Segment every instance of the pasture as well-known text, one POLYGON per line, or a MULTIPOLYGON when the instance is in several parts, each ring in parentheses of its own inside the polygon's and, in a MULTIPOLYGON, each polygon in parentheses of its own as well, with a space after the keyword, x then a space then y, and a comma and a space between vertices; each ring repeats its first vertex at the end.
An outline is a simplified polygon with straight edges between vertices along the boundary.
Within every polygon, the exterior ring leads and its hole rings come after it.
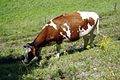
POLYGON ((97 80, 95 79, 102 80, 120 80, 120 4, 120 0, 1 0, 0 3, 0 80, 63 80, 97 80), (29 65, 23 65, 21 61, 23 59, 24 51, 23 45, 24 45, 29 42, 32 42, 37 35, 41 30, 45 23, 50 20, 50 19, 62 14, 71 12, 75 12, 76 11, 93 11, 99 14, 100 18, 100 32, 105 35, 104 36, 102 40, 101 39, 99 35, 95 38, 94 44, 97 45, 92 48, 88 48, 88 50, 78 50, 78 49, 82 43, 82 39, 78 40, 80 41, 65 43, 65 42, 61 45, 62 47, 61 51, 63 54, 59 59, 55 57, 55 45, 47 46, 42 49, 42 65, 40 66, 36 65, 34 62, 29 65), (67 53, 70 51, 66 51, 70 46, 71 48, 70 53, 67 53), (51 58, 48 57, 51 56, 51 58))

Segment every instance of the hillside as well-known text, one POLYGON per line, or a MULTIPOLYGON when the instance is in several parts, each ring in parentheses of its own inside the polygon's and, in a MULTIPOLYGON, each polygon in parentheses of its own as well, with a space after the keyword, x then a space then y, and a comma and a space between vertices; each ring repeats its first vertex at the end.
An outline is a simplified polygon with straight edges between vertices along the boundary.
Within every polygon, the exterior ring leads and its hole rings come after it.
POLYGON ((95 79, 102 80, 120 80, 120 4, 120 0, 67 0, 1 0, 0 3, 0 80, 62 80, 60 79, 67 80, 97 80, 95 79), (41 29, 45 24, 46 22, 50 20, 50 19, 62 14, 71 12, 75 12, 76 11, 93 11, 99 14, 100 18, 100 33, 101 31, 104 35, 104 39, 102 42, 99 35, 96 37, 94 43, 96 46, 87 50, 80 51, 75 49, 75 48, 79 47, 82 43, 82 39, 79 39, 81 40, 75 42, 63 43, 62 46, 61 52, 63 52, 63 55, 58 59, 53 55, 55 52, 55 45, 47 46, 43 48, 42 53, 42 58, 43 58, 41 66, 37 66, 34 62, 29 65, 23 65, 21 61, 22 57, 24 54, 24 50, 23 45, 24 45, 29 42, 32 42, 37 35, 41 30, 41 29), (71 54, 70 54, 65 50, 70 46, 72 46, 73 50, 71 54), (51 56, 52 54, 52 57, 48 60, 47 61, 46 56, 51 56))

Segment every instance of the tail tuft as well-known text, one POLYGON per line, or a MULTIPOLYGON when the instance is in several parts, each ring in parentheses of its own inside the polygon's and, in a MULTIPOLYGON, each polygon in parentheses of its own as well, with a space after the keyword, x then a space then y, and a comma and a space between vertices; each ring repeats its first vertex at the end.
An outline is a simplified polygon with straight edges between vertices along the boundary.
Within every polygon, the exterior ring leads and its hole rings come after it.
POLYGON ((99 19, 98 17, 96 24, 97 30, 97 34, 99 34, 99 19))

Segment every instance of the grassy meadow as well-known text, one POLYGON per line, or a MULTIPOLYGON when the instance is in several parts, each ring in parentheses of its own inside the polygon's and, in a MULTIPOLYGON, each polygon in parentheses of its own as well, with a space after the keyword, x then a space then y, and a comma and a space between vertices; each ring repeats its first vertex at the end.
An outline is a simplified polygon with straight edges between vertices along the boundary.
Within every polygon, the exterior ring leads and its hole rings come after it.
POLYGON ((0 80, 63 80, 115 80, 120 80, 120 0, 0 0, 0 80), (80 51, 75 48, 79 48, 79 47, 83 42, 81 38, 79 41, 67 43, 68 42, 63 42, 61 51, 63 54, 59 59, 55 57, 55 45, 47 46, 42 49, 42 64, 41 66, 37 66, 34 62, 29 65, 23 65, 21 61, 23 59, 24 51, 23 45, 24 45, 29 42, 32 42, 37 35, 41 30, 41 29, 45 24, 46 22, 50 20, 50 19, 62 14, 71 12, 75 12, 76 11, 93 11, 99 14, 100 18, 100 32, 105 35, 104 36, 101 40, 101 37, 97 35, 94 42, 95 46, 92 48, 88 48, 88 50, 86 50, 80 51), (72 47, 71 54, 70 54, 65 50, 67 50, 70 45, 72 47), (52 56, 49 60, 45 58, 47 57, 45 56, 52 56))

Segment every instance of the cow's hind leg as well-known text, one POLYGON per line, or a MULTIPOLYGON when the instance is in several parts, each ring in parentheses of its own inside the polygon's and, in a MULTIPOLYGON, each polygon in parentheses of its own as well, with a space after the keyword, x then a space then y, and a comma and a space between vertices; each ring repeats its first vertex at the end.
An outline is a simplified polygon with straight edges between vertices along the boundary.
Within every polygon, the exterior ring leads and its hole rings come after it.
POLYGON ((94 28, 90 33, 90 42, 89 43, 90 47, 93 47, 93 44, 92 44, 94 40, 94 38, 97 36, 92 32, 94 32, 94 28))
POLYGON ((95 34, 91 33, 90 34, 90 42, 89 43, 90 47, 93 47, 93 43, 94 39, 96 36, 95 34))
POLYGON ((89 39, 88 35, 84 35, 86 36, 83 36, 84 44, 84 48, 85 50, 88 44, 89 39))

